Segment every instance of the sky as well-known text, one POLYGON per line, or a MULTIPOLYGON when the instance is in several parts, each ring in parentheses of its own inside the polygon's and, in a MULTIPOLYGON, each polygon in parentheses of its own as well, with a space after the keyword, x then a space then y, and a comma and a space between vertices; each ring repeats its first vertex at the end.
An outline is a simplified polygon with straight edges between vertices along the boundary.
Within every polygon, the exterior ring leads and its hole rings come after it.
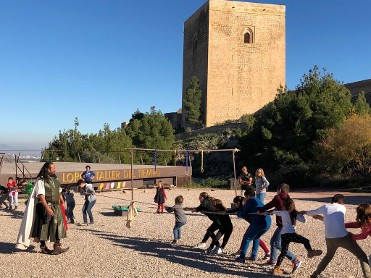
MULTIPOLYGON (((97 133, 107 122, 112 130, 120 127, 121 122, 130 120, 132 114, 138 109, 142 112, 149 112, 152 105, 163 113, 174 112, 181 108, 183 43, 183 22, 207 1, 203 0, 63 0, 59 1, 45 0, 0 0, 0 102, 2 107, 0 117, 0 148, 35 149, 45 148, 59 133, 74 128, 75 116, 79 121, 78 130, 84 134, 97 133)), ((289 89, 294 89, 305 74, 316 65, 333 74, 335 79, 345 83, 354 82, 371 78, 371 26, 369 16, 371 1, 361 0, 303 0, 271 1, 251 1, 253 2, 286 5, 286 81, 289 89)))

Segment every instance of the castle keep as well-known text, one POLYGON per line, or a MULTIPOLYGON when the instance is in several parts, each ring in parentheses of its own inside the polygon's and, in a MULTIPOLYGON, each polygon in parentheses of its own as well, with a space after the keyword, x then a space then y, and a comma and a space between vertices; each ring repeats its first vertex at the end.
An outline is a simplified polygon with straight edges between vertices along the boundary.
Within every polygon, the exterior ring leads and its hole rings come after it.
MULTIPOLYGON (((183 76, 183 100, 192 76, 197 76, 200 82, 200 86, 203 93, 204 103, 203 114, 206 127, 229 120, 237 119, 246 114, 254 113, 275 98, 278 88, 285 85, 285 6, 221 0, 209 0, 184 23, 183 76)), ((182 116, 183 126, 185 119, 185 112, 182 116)))

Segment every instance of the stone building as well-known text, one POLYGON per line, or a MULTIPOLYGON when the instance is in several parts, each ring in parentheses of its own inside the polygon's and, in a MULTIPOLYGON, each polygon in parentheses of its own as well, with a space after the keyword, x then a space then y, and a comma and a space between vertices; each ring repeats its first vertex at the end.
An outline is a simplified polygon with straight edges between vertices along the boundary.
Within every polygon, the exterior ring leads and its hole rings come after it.
MULTIPOLYGON (((209 0, 184 22, 183 76, 183 99, 192 76, 198 76, 204 99, 203 114, 206 127, 229 120, 237 119, 246 114, 252 114, 274 99, 278 88, 285 85, 285 6, 279 5, 253 3, 222 0, 209 0)), ((182 122, 185 127, 185 114, 183 109, 182 122)))

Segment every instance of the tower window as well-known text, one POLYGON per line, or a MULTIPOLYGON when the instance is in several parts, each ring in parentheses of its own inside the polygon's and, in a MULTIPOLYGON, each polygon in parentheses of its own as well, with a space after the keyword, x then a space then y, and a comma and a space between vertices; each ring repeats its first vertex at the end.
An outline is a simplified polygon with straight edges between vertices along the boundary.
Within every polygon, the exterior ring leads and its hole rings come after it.
POLYGON ((195 34, 193 38, 193 42, 192 43, 193 47, 193 51, 197 51, 196 50, 198 46, 197 34, 195 34))
POLYGON ((244 43, 247 44, 252 44, 254 41, 254 35, 252 30, 251 29, 247 29, 244 34, 244 43))

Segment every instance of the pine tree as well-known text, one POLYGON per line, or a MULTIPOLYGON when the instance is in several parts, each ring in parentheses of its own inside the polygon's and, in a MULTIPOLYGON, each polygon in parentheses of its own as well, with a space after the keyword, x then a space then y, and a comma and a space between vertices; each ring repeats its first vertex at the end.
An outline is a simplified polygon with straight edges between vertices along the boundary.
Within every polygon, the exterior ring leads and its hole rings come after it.
POLYGON ((186 117, 185 118, 186 124, 187 124, 195 128, 202 125, 201 113, 202 103, 202 92, 199 85, 199 81, 197 77, 193 76, 191 81, 188 86, 187 89, 185 96, 183 100, 183 106, 185 110, 186 117))

